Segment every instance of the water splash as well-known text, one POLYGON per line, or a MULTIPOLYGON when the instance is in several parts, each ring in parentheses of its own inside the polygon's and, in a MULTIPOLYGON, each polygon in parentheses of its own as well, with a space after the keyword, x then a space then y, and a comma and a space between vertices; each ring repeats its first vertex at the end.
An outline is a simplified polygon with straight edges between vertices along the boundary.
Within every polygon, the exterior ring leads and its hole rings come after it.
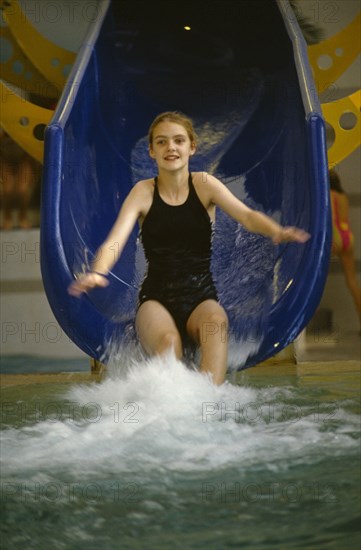
POLYGON ((62 411, 61 417, 46 419, 18 429, 9 428, 2 433, 2 476, 18 475, 35 478, 62 474, 79 479, 132 475, 150 480, 179 473, 203 473, 230 468, 262 468, 273 470, 288 468, 291 463, 313 461, 326 454, 355 448, 359 445, 349 432, 358 420, 340 410, 330 430, 315 416, 311 406, 301 407, 293 403, 295 388, 255 388, 235 386, 227 382, 221 386, 215 386, 208 377, 171 356, 129 361, 120 365, 101 383, 75 386, 56 400, 62 411))

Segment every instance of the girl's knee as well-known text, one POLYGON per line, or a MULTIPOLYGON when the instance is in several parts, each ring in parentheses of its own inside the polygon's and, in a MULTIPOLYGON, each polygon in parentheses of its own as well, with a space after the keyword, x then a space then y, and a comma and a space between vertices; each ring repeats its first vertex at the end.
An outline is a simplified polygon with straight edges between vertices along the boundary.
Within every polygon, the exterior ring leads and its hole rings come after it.
POLYGON ((210 341, 215 339, 219 339, 222 343, 227 341, 228 327, 228 317, 224 311, 216 311, 218 312, 213 312, 208 315, 207 316, 202 323, 200 329, 200 343, 205 344, 210 341))
POLYGON ((207 321, 209 323, 213 324, 218 327, 228 329, 228 318, 226 313, 224 310, 220 310, 212 313, 208 316, 207 321))
POLYGON ((168 350, 173 350, 177 358, 182 358, 182 343, 180 335, 176 331, 168 330, 167 332, 163 333, 159 339, 158 348, 160 354, 168 350))

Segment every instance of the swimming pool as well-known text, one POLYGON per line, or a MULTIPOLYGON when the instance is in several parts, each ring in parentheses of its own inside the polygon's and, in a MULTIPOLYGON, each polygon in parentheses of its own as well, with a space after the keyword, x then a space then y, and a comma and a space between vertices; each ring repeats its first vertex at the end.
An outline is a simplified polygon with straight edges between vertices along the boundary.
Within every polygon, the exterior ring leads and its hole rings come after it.
POLYGON ((359 547, 360 483, 360 428, 359 375, 354 362, 325 367, 299 369, 294 365, 267 365, 237 373, 233 383, 216 388, 203 376, 169 357, 140 362, 125 370, 121 365, 100 382, 77 383, 35 383, 3 387, 2 395, 2 548, 30 548, 119 549, 219 548, 266 549, 353 549, 359 547))

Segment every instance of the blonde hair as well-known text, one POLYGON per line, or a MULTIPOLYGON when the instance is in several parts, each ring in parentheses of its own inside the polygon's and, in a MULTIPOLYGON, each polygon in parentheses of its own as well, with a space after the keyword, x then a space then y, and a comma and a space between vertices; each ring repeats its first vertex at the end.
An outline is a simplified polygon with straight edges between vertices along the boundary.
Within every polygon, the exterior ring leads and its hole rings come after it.
POLYGON ((154 119, 149 129, 148 135, 149 143, 152 146, 153 139, 153 135, 155 127, 159 124, 165 121, 173 122, 178 124, 184 127, 192 144, 197 145, 197 138, 196 133, 194 129, 192 120, 188 117, 180 112, 174 111, 168 111, 160 114, 154 119))

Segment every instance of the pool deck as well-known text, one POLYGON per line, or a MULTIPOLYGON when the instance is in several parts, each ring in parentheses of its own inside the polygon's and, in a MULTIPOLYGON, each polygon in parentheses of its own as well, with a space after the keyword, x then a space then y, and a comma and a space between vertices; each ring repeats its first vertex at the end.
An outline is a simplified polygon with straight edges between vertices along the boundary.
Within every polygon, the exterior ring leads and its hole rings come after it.
MULTIPOLYGON (((328 335, 320 337, 316 340, 314 338, 306 340, 295 355, 291 352, 277 355, 249 369, 236 373, 235 377, 238 382, 240 376, 254 377, 263 376, 296 376, 303 379, 311 377, 316 381, 320 376, 324 377, 360 373, 361 369, 361 341, 359 333, 355 332, 338 338, 332 338, 328 335)), ((89 360, 89 372, 74 372, 10 374, 0 374, 0 388, 34 384, 99 383, 107 370, 101 366, 98 371, 95 369, 91 370, 89 360)), ((360 389, 360 382, 354 380, 360 389)))
MULTIPOLYGON (((242 374, 248 377, 269 376, 275 377, 280 376, 296 376, 301 378, 312 375, 325 376, 356 373, 360 373, 360 361, 356 360, 311 362, 300 364, 286 360, 281 360, 271 359, 250 369, 237 373, 237 378, 242 374)), ((102 379, 104 373, 69 372, 58 373, 6 374, 0 375, 0 388, 3 389, 7 387, 37 384, 94 383, 99 383, 102 379)))
POLYGON ((102 375, 97 374, 80 372, 61 372, 59 373, 49 373, 15 374, 4 374, 0 375, 0 387, 3 388, 20 385, 43 384, 53 384, 76 383, 99 382, 102 375))

